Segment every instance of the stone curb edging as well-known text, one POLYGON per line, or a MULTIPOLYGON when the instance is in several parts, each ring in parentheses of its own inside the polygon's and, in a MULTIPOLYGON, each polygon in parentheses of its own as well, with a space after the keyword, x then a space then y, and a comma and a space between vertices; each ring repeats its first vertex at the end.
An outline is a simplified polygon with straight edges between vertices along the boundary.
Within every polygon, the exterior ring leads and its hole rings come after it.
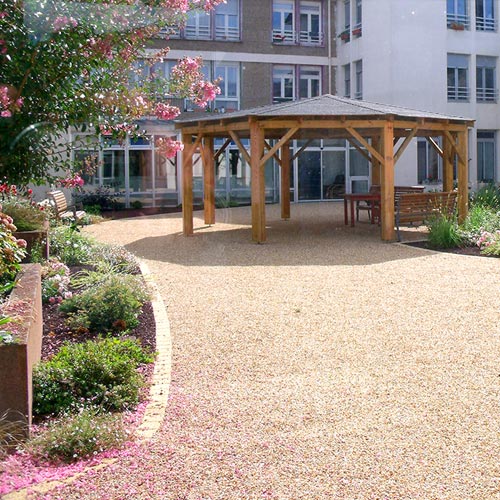
MULTIPOLYGON (((141 423, 136 430, 136 438, 139 443, 145 443, 150 440, 162 425, 167 406, 171 379, 172 355, 172 342, 169 322, 165 305, 156 284, 153 279, 149 268, 145 262, 140 261, 141 272, 151 292, 151 299, 156 327, 156 349, 157 353, 150 392, 150 399, 148 403, 141 423)), ((1 500, 24 500, 28 498, 28 493, 45 493, 60 486, 70 484, 80 478, 90 470, 99 470, 116 462, 117 457, 104 460, 100 463, 59 481, 49 481, 24 488, 4 495, 1 500)))

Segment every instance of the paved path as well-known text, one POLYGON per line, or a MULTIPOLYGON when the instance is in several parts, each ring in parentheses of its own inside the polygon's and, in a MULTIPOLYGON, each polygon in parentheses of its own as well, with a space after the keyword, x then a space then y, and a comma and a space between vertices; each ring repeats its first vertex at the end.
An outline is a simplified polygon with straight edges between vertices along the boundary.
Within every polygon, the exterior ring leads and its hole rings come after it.
POLYGON ((181 217, 177 214, 107 222, 88 229, 101 240, 123 244, 147 262, 167 307, 173 339, 172 381, 165 422, 153 442, 135 457, 126 457, 106 469, 57 493, 60 498, 205 500, 212 499, 500 499, 500 462, 498 458, 500 431, 500 341, 499 260, 431 252, 380 242, 377 227, 365 223, 346 229, 339 204, 310 204, 292 207, 292 221, 279 221, 279 206, 268 207, 268 243, 259 246, 250 242, 249 207, 217 211, 218 223, 209 229, 197 218, 194 238, 183 238, 181 217))

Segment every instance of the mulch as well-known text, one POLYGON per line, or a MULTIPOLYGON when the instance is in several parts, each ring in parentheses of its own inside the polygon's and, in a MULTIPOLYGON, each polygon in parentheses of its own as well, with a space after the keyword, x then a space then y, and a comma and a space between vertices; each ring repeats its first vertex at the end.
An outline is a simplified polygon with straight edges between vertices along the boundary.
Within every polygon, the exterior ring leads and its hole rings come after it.
POLYGON ((422 248, 434 251, 457 254, 462 255, 476 256, 487 257, 492 257, 485 255, 481 254, 479 247, 475 246, 460 247, 450 248, 435 248, 430 246, 427 241, 418 241, 414 242, 408 242, 404 244, 415 247, 422 248))

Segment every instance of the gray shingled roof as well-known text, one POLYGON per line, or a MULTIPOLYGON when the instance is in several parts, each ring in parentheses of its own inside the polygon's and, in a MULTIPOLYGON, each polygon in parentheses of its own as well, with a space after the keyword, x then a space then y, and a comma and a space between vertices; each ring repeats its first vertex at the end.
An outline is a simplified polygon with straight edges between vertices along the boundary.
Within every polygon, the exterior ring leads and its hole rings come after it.
POLYGON ((397 117, 447 120, 464 122, 473 120, 468 118, 446 115, 438 113, 416 110, 410 108, 350 99, 326 94, 314 98, 258 107, 224 114, 210 113, 196 114, 186 113, 174 121, 180 124, 192 122, 204 122, 225 119, 234 119, 254 116, 259 117, 291 117, 302 116, 325 117, 371 117, 391 115, 397 117))

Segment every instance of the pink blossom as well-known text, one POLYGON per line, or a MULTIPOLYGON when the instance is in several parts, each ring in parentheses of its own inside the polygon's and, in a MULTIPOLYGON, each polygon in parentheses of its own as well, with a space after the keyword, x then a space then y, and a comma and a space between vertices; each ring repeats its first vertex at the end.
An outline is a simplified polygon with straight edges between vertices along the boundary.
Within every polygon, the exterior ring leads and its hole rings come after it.
POLYGON ((53 29, 57 32, 69 26, 70 27, 76 27, 78 23, 77 22, 74 18, 66 16, 59 16, 54 20, 53 25, 53 29))
POLYGON ((0 112, 0 116, 6 118, 10 117, 12 116, 12 112, 9 110, 4 110, 0 112))
POLYGON ((19 247, 24 248, 28 247, 27 246, 27 244, 26 240, 22 239, 17 239, 17 243, 19 247))
POLYGON ((61 187, 68 188, 76 188, 81 187, 84 185, 84 181, 81 177, 79 173, 76 173, 71 176, 69 176, 63 179, 58 179, 58 183, 61 187))
POLYGON ((159 119, 166 120, 171 120, 175 118, 175 117, 179 115, 180 111, 177 107, 162 103, 158 103, 155 108, 154 111, 155 116, 159 119))
POLYGON ((155 143, 155 145, 159 154, 167 158, 171 158, 175 157, 178 151, 182 151, 184 149, 184 145, 182 142, 175 140, 171 138, 158 138, 155 143))

